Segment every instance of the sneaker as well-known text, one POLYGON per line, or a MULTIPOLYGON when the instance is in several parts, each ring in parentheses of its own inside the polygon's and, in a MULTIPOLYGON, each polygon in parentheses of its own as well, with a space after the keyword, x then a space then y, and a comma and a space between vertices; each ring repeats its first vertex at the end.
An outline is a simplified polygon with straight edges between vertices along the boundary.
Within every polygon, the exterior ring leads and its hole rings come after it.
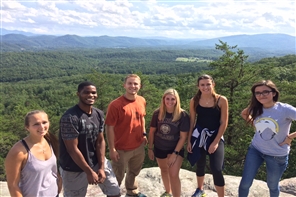
POLYGON ((172 194, 170 194, 166 192, 165 192, 159 197, 172 197, 172 194))
POLYGON ((199 189, 198 187, 192 196, 193 197, 205 197, 206 195, 204 191, 199 189))
POLYGON ((140 193, 132 195, 126 194, 126 197, 147 197, 147 196, 139 192, 140 193))

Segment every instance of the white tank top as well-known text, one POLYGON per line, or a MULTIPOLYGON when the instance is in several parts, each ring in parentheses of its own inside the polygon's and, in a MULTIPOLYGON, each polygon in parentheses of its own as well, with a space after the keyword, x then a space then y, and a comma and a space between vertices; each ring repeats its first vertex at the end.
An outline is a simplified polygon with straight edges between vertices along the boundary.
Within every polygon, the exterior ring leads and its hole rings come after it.
POLYGON ((47 160, 43 161, 36 158, 31 152, 28 146, 24 140, 22 140, 23 145, 24 145, 28 152, 28 158, 27 162, 21 172, 21 174, 19 186, 21 190, 24 197, 42 197, 40 196, 47 197, 56 197, 58 193, 57 180, 57 165, 56 158, 51 147, 52 156, 47 160))

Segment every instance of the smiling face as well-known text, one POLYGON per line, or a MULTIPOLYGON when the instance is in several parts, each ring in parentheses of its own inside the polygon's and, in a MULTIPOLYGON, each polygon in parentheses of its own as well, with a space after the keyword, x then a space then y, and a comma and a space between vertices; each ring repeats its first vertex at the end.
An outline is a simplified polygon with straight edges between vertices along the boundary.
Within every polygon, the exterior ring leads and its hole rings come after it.
POLYGON ((97 94, 96 87, 91 85, 83 87, 83 89, 79 92, 77 92, 77 96, 79 97, 79 101, 80 105, 91 106, 95 103, 95 101, 97 98, 97 94))
POLYGON ((43 136, 48 132, 49 126, 50 125, 47 114, 43 112, 39 112, 28 116, 27 119, 25 127, 29 131, 30 135, 38 137, 43 136))
POLYGON ((166 107, 166 110, 171 113, 173 112, 177 102, 177 100, 175 96, 171 94, 167 94, 163 99, 163 101, 166 107))
POLYGON ((141 85, 141 82, 139 78, 137 77, 131 77, 127 78, 124 84, 124 87, 126 91, 126 95, 129 96, 133 96, 137 94, 140 89, 141 85))
POLYGON ((213 83, 211 79, 202 79, 198 81, 198 87, 202 94, 212 94, 212 93, 214 89, 215 84, 213 83))
POLYGON ((272 89, 264 85, 260 86, 257 86, 255 89, 254 94, 257 100, 265 107, 269 107, 273 105, 274 103, 273 97, 274 97, 276 93, 272 91, 272 89))

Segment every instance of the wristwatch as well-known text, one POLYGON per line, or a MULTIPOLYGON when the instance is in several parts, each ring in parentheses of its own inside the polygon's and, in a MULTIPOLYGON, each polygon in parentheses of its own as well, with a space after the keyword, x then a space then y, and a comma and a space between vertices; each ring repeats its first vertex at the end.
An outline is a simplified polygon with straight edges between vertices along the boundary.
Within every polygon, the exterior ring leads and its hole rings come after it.
POLYGON ((179 151, 174 150, 173 153, 177 155, 179 155, 179 151))
POLYGON ((147 136, 147 133, 145 132, 144 131, 143 136, 147 136))

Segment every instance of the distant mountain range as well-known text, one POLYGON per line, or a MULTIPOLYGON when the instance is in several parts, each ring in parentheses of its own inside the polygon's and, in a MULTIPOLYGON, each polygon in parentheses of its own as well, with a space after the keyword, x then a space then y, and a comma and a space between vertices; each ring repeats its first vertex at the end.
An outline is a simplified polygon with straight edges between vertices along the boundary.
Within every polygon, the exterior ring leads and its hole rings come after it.
POLYGON ((2 28, 1 33, 1 45, 2 51, 36 50, 53 49, 72 48, 123 48, 146 47, 164 47, 173 49, 174 48, 192 49, 203 48, 215 48, 215 44, 219 44, 219 40, 226 42, 228 45, 233 46, 237 45, 239 49, 257 51, 274 52, 282 54, 296 54, 296 37, 284 34, 268 34, 246 35, 237 35, 204 40, 182 39, 148 38, 136 38, 120 36, 118 37, 103 36, 93 37, 83 37, 75 35, 51 36, 53 35, 36 35, 25 32, 5 32, 2 28))

